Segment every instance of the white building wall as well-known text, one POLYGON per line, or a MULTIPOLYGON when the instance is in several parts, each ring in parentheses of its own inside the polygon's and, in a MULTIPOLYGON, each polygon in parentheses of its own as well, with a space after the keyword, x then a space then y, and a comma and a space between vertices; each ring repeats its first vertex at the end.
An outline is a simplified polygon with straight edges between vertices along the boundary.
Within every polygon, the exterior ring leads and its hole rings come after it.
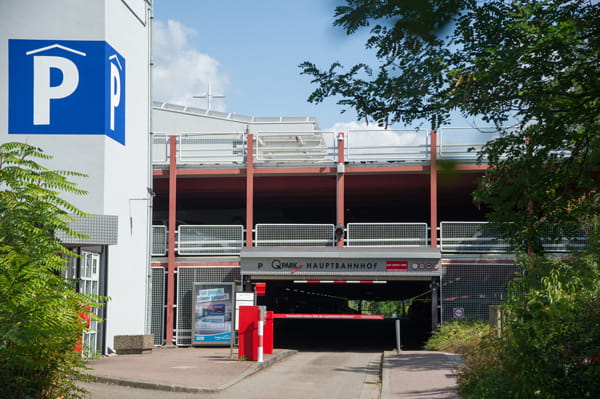
POLYGON ((81 209, 92 214, 118 216, 118 244, 109 247, 107 294, 110 298, 107 316, 107 346, 112 348, 114 335, 129 334, 143 334, 146 330, 146 294, 148 277, 148 219, 149 195, 147 189, 151 184, 148 156, 149 120, 149 52, 150 28, 147 2, 143 0, 12 0, 0 2, 0 14, 4 18, 0 28, 0 142, 16 141, 25 142, 38 146, 55 158, 46 165, 51 168, 77 171, 89 175, 84 179, 75 179, 81 187, 89 192, 85 197, 64 197, 81 209), (125 144, 104 135, 53 134, 8 134, 8 56, 8 39, 105 41, 125 59, 125 144))
POLYGON ((119 214, 119 245, 109 247, 108 295, 112 298, 108 305, 107 334, 110 347, 113 335, 134 334, 143 334, 146 328, 148 309, 146 309, 149 274, 149 208, 151 199, 148 189, 152 187, 149 159, 149 76, 150 14, 140 15, 142 10, 146 11, 144 0, 127 0, 134 6, 127 8, 121 0, 106 0, 105 39, 127 59, 126 126, 126 137, 125 146, 111 139, 106 138, 105 149, 104 177, 106 181, 104 193, 104 210, 106 214, 119 214))

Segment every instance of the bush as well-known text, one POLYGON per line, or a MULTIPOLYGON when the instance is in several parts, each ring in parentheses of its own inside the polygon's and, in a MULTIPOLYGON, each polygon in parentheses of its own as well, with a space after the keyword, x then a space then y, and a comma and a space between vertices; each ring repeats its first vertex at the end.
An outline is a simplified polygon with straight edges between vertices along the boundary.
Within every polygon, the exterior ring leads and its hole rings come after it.
POLYGON ((501 345, 501 340, 494 330, 487 335, 482 337, 477 345, 469 348, 463 353, 462 360, 457 379, 457 383, 459 387, 459 392, 466 398, 507 398, 511 397, 507 391, 507 386, 510 386, 509 382, 505 380, 506 376, 501 366, 502 362, 503 353, 501 345))
POLYGON ((443 325, 432 336, 425 345, 424 349, 462 354, 474 347, 480 342, 481 338, 489 334, 491 329, 487 323, 482 321, 467 321, 457 320, 443 325))
POLYGON ((508 317, 504 334, 501 338, 487 337, 475 348, 467 352, 463 358, 464 364, 458 379, 459 391, 464 397, 481 399, 498 397, 560 399, 565 398, 600 398, 600 291, 600 271, 597 255, 579 255, 567 260, 546 259, 528 273, 527 277, 517 282, 514 287, 520 294, 512 296, 513 302, 504 309, 508 317))
POLYGON ((73 255, 62 246, 55 236, 56 231, 65 231, 72 235, 79 236, 68 228, 69 218, 66 213, 83 214, 58 196, 59 191, 83 194, 67 178, 78 174, 64 171, 49 171, 33 160, 37 158, 48 159, 39 149, 25 144, 15 143, 0 144, 0 398, 35 399, 78 398, 85 395, 75 382, 84 376, 81 352, 75 352, 75 344, 81 337, 86 325, 81 323, 80 315, 82 310, 97 307, 99 298, 75 292, 71 283, 61 277, 68 256, 73 255))

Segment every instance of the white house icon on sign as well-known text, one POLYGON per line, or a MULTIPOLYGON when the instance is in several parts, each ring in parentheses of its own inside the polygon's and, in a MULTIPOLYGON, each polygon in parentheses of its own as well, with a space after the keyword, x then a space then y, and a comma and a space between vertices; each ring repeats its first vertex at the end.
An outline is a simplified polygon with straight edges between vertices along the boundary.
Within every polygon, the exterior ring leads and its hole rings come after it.
POLYGON ((82 52, 56 43, 51 45, 36 49, 26 52, 26 55, 34 55, 33 63, 33 125, 50 125, 50 110, 51 100, 56 99, 61 99, 70 96, 77 88, 79 84, 79 70, 73 61, 65 57, 53 56, 35 55, 52 49, 56 48, 82 56, 87 56, 82 52), (62 75, 62 80, 59 85, 51 86, 51 69, 58 69, 62 75))

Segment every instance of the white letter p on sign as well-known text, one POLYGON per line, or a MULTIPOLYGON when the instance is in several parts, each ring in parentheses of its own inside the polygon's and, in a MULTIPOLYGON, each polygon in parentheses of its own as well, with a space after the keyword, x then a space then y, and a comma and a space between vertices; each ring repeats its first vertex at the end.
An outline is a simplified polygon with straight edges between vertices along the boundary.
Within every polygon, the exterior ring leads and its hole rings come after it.
POLYGON ((70 60, 64 57, 50 56, 34 56, 34 60, 33 98, 33 125, 50 125, 50 101, 53 99, 59 99, 64 98, 72 94, 78 86, 79 82, 79 72, 76 65, 70 60), (54 68, 60 70, 62 74, 62 81, 59 85, 51 86, 51 69, 54 68))
POLYGON ((119 107, 120 102, 121 90, 121 81, 119 71, 116 65, 111 62, 110 65, 110 125, 110 129, 114 131, 115 129, 115 108, 119 107))

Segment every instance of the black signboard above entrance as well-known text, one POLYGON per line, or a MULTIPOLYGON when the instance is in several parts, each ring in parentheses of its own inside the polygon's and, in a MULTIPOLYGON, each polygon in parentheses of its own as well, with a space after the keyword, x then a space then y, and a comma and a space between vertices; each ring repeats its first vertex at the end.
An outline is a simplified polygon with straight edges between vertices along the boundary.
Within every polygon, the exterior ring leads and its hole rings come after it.
POLYGON ((360 248, 338 247, 324 248, 274 247, 266 248, 254 247, 241 250, 241 270, 243 275, 316 275, 320 274, 335 275, 377 275, 381 276, 398 275, 440 275, 440 251, 436 248, 360 248))

